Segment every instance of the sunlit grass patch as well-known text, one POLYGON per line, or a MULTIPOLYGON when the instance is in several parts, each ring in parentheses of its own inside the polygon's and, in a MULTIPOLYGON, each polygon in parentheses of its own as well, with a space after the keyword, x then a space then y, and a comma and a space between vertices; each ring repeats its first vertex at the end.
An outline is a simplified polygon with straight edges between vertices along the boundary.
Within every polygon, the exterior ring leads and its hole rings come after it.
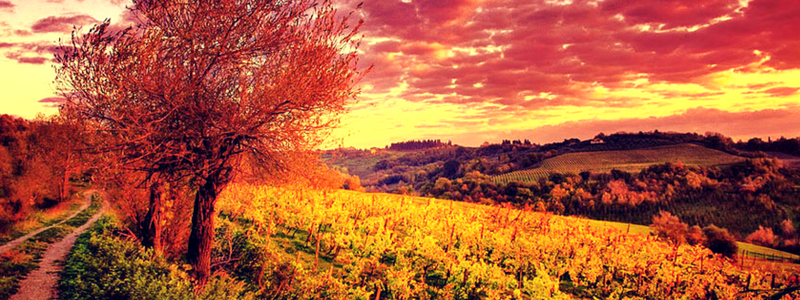
POLYGON ((62 202, 52 207, 42 210, 36 210, 32 212, 24 219, 14 224, 8 232, 4 233, 0 233, 0 245, 23 236, 31 232, 43 227, 52 225, 62 221, 67 217, 79 209, 84 202, 83 196, 76 196, 67 201, 62 202))

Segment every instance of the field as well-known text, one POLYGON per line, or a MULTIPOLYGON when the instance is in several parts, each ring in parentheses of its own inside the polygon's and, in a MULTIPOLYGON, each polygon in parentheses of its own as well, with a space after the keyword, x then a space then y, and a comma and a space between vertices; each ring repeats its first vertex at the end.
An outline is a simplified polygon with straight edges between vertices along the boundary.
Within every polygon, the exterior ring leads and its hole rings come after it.
MULTIPOLYGON (((264 274, 243 273, 239 275, 289 280, 292 285, 276 284, 279 290, 270 292, 270 296, 280 298, 289 295, 304 295, 311 298, 411 299, 416 298, 472 299, 622 298, 677 299, 742 298, 742 291, 749 290, 745 298, 759 299, 788 286, 798 270, 793 264, 786 268, 744 268, 735 261, 713 254, 705 248, 685 245, 675 246, 657 240, 638 227, 629 234, 617 227, 594 224, 588 220, 520 210, 425 198, 338 191, 280 190, 262 187, 247 187, 221 195, 221 214, 226 220, 221 230, 235 242, 237 236, 247 236, 249 240, 270 237, 262 242, 264 256, 254 262, 264 274)), ((222 241, 221 249, 231 248, 222 241)))
POLYGON ((544 160, 538 168, 507 173, 492 177, 498 183, 507 183, 513 181, 536 181, 542 178, 546 178, 551 173, 579 173, 585 171, 597 173, 606 173, 614 169, 634 173, 638 172, 651 165, 657 164, 681 162, 685 165, 696 166, 711 166, 729 164, 745 160, 740 157, 731 155, 723 152, 692 144, 681 144, 633 150, 569 153, 544 160))
POLYGON ((359 176, 363 178, 368 176, 374 172, 374 166, 381 160, 387 160, 396 159, 404 154, 403 152, 390 151, 386 151, 375 155, 367 155, 360 157, 349 157, 345 158, 339 157, 334 157, 328 154, 322 156, 322 160, 326 162, 329 166, 333 165, 337 165, 345 169, 348 174, 359 176))

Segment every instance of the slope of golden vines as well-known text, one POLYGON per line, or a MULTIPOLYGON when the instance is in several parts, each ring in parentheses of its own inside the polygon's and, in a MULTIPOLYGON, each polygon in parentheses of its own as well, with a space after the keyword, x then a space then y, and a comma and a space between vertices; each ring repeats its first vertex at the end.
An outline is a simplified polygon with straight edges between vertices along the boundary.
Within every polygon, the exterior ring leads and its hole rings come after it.
POLYGON ((300 189, 275 189, 264 187, 236 186, 222 195, 220 206, 222 210, 254 221, 259 228, 268 228, 269 234, 304 232, 309 234, 306 241, 313 256, 327 255, 339 272, 306 266, 299 274, 339 281, 337 285, 363 291, 363 297, 375 298, 377 293, 397 299, 405 299, 433 294, 450 299, 473 299, 477 297, 495 299, 529 299, 577 296, 592 297, 675 299, 730 299, 735 298, 760 299, 791 284, 793 269, 774 274, 759 270, 742 271, 734 262, 713 254, 705 248, 684 245, 675 247, 644 235, 628 235, 616 229, 589 226, 585 220, 519 210, 424 198, 342 191, 323 192, 300 189))

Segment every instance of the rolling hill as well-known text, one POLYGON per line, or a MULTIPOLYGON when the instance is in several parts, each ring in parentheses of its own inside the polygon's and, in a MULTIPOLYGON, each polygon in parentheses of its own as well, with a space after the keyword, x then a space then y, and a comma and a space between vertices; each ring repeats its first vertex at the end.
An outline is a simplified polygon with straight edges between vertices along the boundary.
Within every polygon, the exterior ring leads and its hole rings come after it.
POLYGON ((568 153, 544 160, 539 167, 493 176, 493 180, 498 183, 507 183, 513 181, 536 181, 540 178, 546 177, 551 173, 579 173, 585 171, 596 173, 609 172, 613 169, 634 173, 655 164, 674 163, 680 162, 685 165, 696 166, 713 166, 729 164, 743 161, 744 158, 736 156, 720 151, 693 144, 681 144, 632 150, 587 152, 568 153))

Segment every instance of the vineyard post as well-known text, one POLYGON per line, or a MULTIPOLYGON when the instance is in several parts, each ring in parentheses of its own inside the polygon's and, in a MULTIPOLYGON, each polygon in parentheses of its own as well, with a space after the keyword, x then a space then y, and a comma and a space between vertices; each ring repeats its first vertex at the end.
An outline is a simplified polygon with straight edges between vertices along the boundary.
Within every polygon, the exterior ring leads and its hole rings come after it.
POLYGON ((744 267, 744 262, 746 258, 745 253, 746 250, 742 249, 742 253, 740 259, 740 269, 743 269, 744 267))
POLYGON ((318 267, 319 251, 321 238, 319 237, 319 233, 318 231, 316 238, 316 242, 315 261, 315 269, 319 268, 318 267))
POLYGON ((776 275, 777 274, 773 273, 771 275, 771 281, 770 288, 774 289, 775 287, 775 279, 776 275))
POLYGON ((750 286, 752 278, 752 273, 748 274, 747 284, 746 286, 746 290, 749 290, 750 288, 750 286))
POLYGON ((308 235, 305 241, 305 245, 308 245, 311 240, 312 236, 314 232, 315 224, 316 223, 312 222, 310 227, 308 229, 308 235))
POLYGON ((448 243, 447 250, 449 250, 453 245, 453 239, 455 227, 456 226, 455 221, 451 228, 450 235, 448 243))
POLYGON ((677 289, 680 278, 680 273, 675 273, 675 278, 674 282, 673 287, 677 289))

